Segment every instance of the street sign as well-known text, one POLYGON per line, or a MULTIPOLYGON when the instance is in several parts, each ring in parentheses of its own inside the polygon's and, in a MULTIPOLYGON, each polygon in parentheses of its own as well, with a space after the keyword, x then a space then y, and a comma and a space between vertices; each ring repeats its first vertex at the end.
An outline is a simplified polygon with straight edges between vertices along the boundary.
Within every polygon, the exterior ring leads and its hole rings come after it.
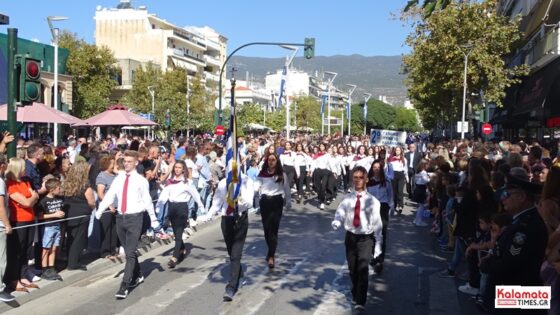
POLYGON ((467 133, 468 131, 468 122, 466 121, 465 120, 462 124, 462 129, 461 126, 461 121, 458 121, 457 124, 457 132, 459 133, 463 132, 467 133))
POLYGON ((0 25, 9 25, 9 16, 5 15, 1 13, 0 14, 0 25))
POLYGON ((224 126, 220 125, 219 125, 215 127, 215 134, 219 136, 223 135, 225 133, 225 129, 224 126))
POLYGON ((493 130, 492 125, 488 123, 484 123, 482 126, 482 133, 486 135, 487 135, 491 134, 493 130))

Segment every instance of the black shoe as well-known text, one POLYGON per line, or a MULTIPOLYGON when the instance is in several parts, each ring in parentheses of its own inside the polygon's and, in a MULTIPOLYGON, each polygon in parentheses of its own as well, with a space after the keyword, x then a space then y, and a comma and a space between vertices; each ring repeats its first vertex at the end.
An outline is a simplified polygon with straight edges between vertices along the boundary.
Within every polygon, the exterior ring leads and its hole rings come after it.
POLYGON ((354 310, 356 314, 365 314, 365 312, 366 310, 364 305, 360 305, 358 304, 354 306, 354 310))
POLYGON ((228 302, 232 301, 235 294, 235 291, 232 287, 228 286, 227 285, 223 296, 223 301, 228 302))
POLYGON ((79 265, 75 267, 67 267, 66 269, 70 271, 75 270, 87 271, 87 267, 84 265, 79 265))
POLYGON ((135 287, 139 285, 144 282, 144 276, 140 273, 131 284, 129 287, 135 287))
POLYGON ((177 261, 173 259, 170 259, 168 262, 168 267, 172 269, 176 267, 177 263, 177 261))
POLYGON ((118 299, 125 299, 128 295, 129 292, 128 287, 129 286, 124 283, 121 283, 121 285, 118 291, 116 292, 115 297, 118 299))
POLYGON ((1 291, 0 294, 0 301, 5 302, 10 302, 15 300, 16 299, 15 296, 14 296, 9 293, 5 291, 1 291))
POLYGON ((383 264, 379 262, 375 264, 373 268, 374 268, 374 272, 377 274, 381 274, 383 270, 383 264))

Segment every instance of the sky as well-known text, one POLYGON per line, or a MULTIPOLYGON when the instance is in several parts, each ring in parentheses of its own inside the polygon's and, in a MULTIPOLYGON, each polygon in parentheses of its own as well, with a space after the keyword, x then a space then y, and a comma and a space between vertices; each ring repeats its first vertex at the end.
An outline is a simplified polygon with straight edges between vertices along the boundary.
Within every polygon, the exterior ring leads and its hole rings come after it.
MULTIPOLYGON (((305 37, 314 37, 316 41, 315 55, 320 56, 345 55, 358 54, 366 56, 382 56, 399 55, 410 50, 403 44, 406 36, 412 30, 395 17, 408 0, 283 0, 279 1, 261 0, 241 0, 237 1, 223 0, 206 1, 202 0, 132 0, 133 6, 146 6, 149 12, 178 26, 209 26, 228 38, 228 52, 245 43, 257 41, 303 43, 305 37)), ((55 23, 62 30, 70 30, 90 43, 94 43, 95 22, 93 18, 97 7, 116 7, 120 0, 1 0, 0 5, 0 13, 10 16, 10 27, 18 28, 18 37, 48 43, 52 40, 46 16, 67 16, 68 20, 55 23)), ((237 54, 256 57, 282 57, 286 52, 276 47, 248 47, 237 54)), ((7 33, 7 26, 0 24, 0 33, 7 33)))

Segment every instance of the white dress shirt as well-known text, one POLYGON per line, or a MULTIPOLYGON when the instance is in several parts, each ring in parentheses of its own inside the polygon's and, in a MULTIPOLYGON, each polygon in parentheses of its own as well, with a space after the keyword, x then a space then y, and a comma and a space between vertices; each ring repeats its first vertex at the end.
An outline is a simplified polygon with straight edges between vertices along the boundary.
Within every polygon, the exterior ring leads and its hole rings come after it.
POLYGON ((327 153, 317 157, 313 160, 313 170, 317 169, 321 169, 330 170, 332 171, 330 165, 331 163, 329 162, 331 155, 327 153))
POLYGON ((415 174, 415 184, 418 185, 427 185, 430 181, 430 175, 424 170, 423 170, 419 173, 415 174))
MULTIPOLYGON (((129 178, 128 182, 126 214, 133 214, 147 211, 152 221, 157 221, 155 214, 151 196, 150 195, 148 181, 134 170, 128 174, 129 178)), ((101 215, 97 213, 105 211, 117 198, 118 204, 117 211, 122 214, 122 198, 124 186, 127 175, 125 172, 119 172, 113 181, 108 191, 96 210, 96 215, 101 215)))
POLYGON ((200 209, 204 209, 204 205, 201 200, 200 195, 196 189, 195 189, 190 180, 185 181, 181 181, 173 184, 170 184, 163 189, 160 194, 156 205, 156 209, 160 209, 164 206, 167 201, 174 203, 188 202, 192 197, 200 209))
POLYGON ((283 151, 285 152, 280 155, 280 161, 283 166, 290 166, 294 167, 295 165, 295 153, 291 151, 283 151))
MULTIPOLYGON (((241 176, 241 185, 240 192, 238 196, 238 213, 241 214, 249 209, 253 208, 254 185, 253 181, 247 176, 243 174, 241 176)), ((228 204, 226 199, 227 193, 227 178, 224 178, 219 182, 213 197, 212 205, 208 213, 215 214, 219 214, 223 216, 227 216, 227 212, 228 204)))
POLYGON ((256 181, 254 184, 254 190, 259 192, 260 195, 265 195, 269 196, 282 195, 285 200, 285 204, 286 208, 291 208, 291 192, 287 178, 286 172, 283 175, 283 182, 276 182, 277 177, 275 176, 270 177, 258 176, 256 181))
POLYGON ((374 234, 375 240, 375 251, 374 258, 379 256, 382 252, 381 248, 382 240, 382 228, 383 226, 380 214, 380 202, 372 195, 365 191, 360 192, 360 226, 356 227, 353 224, 355 208, 358 192, 354 191, 346 195, 339 205, 336 211, 334 220, 343 226, 349 232, 360 235, 374 234))

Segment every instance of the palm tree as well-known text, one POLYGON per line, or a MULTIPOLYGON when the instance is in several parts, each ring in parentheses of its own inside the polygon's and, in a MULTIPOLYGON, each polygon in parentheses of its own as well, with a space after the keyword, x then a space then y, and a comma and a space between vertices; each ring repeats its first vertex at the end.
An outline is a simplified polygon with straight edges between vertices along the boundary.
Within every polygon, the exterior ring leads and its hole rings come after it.
MULTIPOLYGON (((429 17, 434 11, 442 10, 443 9, 453 2, 453 0, 423 0, 422 6, 423 14, 425 18, 429 17)), ((407 4, 404 9, 404 12, 407 12, 413 8, 418 7, 420 3, 420 0, 409 0, 407 4)), ((457 2, 462 2, 461 0, 457 2)))

